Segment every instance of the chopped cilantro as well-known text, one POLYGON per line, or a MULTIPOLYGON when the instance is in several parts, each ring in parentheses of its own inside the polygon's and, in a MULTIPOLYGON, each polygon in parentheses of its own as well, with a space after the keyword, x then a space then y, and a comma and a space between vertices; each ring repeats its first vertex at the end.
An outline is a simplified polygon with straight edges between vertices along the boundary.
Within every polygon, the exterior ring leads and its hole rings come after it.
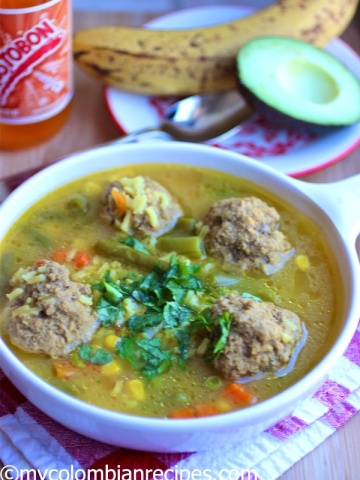
POLYGON ((163 315, 164 321, 165 323, 164 328, 168 329, 169 328, 175 328, 192 319, 192 318, 196 312, 192 309, 186 306, 181 305, 174 301, 167 303, 164 308, 163 315))
MULTIPOLYGON (((204 290, 201 280, 194 275, 199 269, 200 265, 190 265, 178 261, 176 256, 172 256, 169 268, 165 270, 155 267, 151 272, 144 276, 126 277, 115 282, 111 280, 110 273, 106 272, 101 282, 96 284, 92 287, 102 293, 96 306, 100 321, 105 326, 109 326, 124 320, 124 310, 123 301, 128 297, 147 308, 143 315, 134 314, 124 324, 125 332, 118 345, 117 353, 123 358, 129 361, 134 367, 142 372, 146 378, 150 379, 164 371, 177 356, 180 365, 187 356, 187 352, 192 332, 190 326, 198 312, 184 304, 184 298, 188 291, 200 291, 204 290), (152 328, 172 330, 179 345, 178 353, 173 353, 169 350, 161 349, 161 338, 139 339, 137 334, 152 328)), ((126 239, 135 248, 137 241, 126 239)))
POLYGON ((120 305, 116 306, 111 303, 104 297, 100 297, 96 305, 96 309, 98 314, 99 321, 105 327, 113 325, 116 323, 122 323, 124 314, 123 313, 123 307, 120 305))
POLYGON ((109 363, 113 358, 111 354, 103 349, 99 348, 94 352, 91 346, 87 344, 82 344, 78 350, 79 356, 84 360, 89 362, 93 364, 99 364, 101 365, 109 363))
POLYGON ((210 333, 212 337, 217 338, 211 344, 209 348, 210 352, 206 360, 211 360, 217 358, 225 346, 229 335, 232 321, 229 313, 225 312, 221 315, 214 318, 211 314, 210 308, 205 308, 195 319, 190 326, 191 334, 195 333, 204 327, 210 333), (218 333, 220 330, 220 336, 218 333))
POLYGON ((121 301, 123 299, 124 295, 118 285, 117 285, 113 282, 104 280, 103 283, 105 290, 105 295, 104 295, 107 300, 112 303, 117 303, 121 301))
POLYGON ((257 302, 261 303, 262 301, 263 300, 259 297, 258 297, 246 292, 245 292, 241 295, 243 299, 244 298, 249 298, 257 302))
POLYGON ((188 328, 179 328, 174 331, 174 334, 178 341, 179 345, 180 359, 179 357, 178 362, 182 367, 183 365, 183 361, 188 358, 188 350, 191 336, 190 332, 188 328))
POLYGON ((160 324, 163 319, 163 315, 160 313, 151 311, 147 311, 145 315, 132 315, 127 322, 127 328, 134 332, 141 332, 149 328, 160 324))
POLYGON ((109 326, 118 323, 122 323, 124 317, 123 308, 121 302, 130 295, 132 290, 126 282, 115 283, 111 279, 109 270, 104 275, 102 281, 92 285, 93 290, 96 290, 102 293, 102 295, 97 302, 96 307, 100 323, 104 326, 109 326))
POLYGON ((212 347, 212 352, 210 356, 210 360, 211 359, 217 358, 226 345, 228 337, 230 332, 231 324, 231 318, 229 312, 225 312, 215 319, 214 325, 218 325, 220 328, 220 336, 212 347))
POLYGON ((143 243, 134 237, 129 237, 124 239, 120 242, 122 243, 133 248, 134 249, 143 253, 150 255, 150 253, 143 243))
POLYGON ((173 299, 178 303, 182 303, 184 299, 187 292, 187 290, 182 287, 176 280, 171 279, 165 282, 167 293, 171 295, 172 295, 173 299))
POLYGON ((200 329, 204 328, 208 331, 211 332, 211 326, 213 322, 213 319, 210 312, 210 307, 208 307, 198 314, 195 319, 191 324, 191 332, 192 334, 196 333, 200 329))
POLYGON ((170 350, 161 350, 161 341, 157 338, 136 340, 133 335, 127 335, 129 336, 122 337, 118 343, 116 352, 123 358, 129 361, 136 369, 140 370, 147 379, 151 379, 165 371, 171 364, 172 360, 172 355, 170 350))

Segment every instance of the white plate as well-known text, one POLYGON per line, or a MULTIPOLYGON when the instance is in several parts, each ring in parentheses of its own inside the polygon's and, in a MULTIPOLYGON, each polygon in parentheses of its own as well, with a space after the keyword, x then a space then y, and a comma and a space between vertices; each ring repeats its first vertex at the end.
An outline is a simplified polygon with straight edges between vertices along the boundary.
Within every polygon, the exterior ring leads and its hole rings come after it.
MULTIPOLYGON (((207 143, 247 155, 271 166, 291 176, 299 176, 320 170, 342 159, 360 145, 360 122, 327 134, 317 136, 304 134, 288 129, 276 129, 258 115, 255 115, 238 127, 231 135, 207 143)), ((130 133, 146 127, 156 127, 164 109, 178 99, 143 96, 105 87, 105 101, 112 118, 122 133, 130 133)), ((177 11, 158 18, 145 25, 150 28, 188 28, 225 22, 254 12, 255 8, 240 6, 207 6, 177 11)), ((345 43, 339 39, 333 39, 326 47, 327 51, 339 58, 360 80, 360 57, 345 43)))

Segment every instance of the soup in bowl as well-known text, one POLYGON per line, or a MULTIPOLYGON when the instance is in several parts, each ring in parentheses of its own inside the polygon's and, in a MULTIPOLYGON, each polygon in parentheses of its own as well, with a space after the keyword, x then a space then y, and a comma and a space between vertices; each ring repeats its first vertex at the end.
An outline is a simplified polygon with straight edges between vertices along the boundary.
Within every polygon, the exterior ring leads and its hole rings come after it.
MULTIPOLYGON (((17 387, 42 410, 68 427, 98 440, 133 448, 162 451, 183 451, 210 448, 245 438, 271 425, 316 388, 333 362, 342 354, 355 329, 360 307, 352 291, 358 283, 355 247, 347 244, 329 216, 317 204, 327 197, 320 187, 306 185, 232 153, 198 145, 162 143, 108 147, 76 155, 36 175, 10 196, 1 209, 1 367, 17 387)), ((352 218, 342 226, 347 236, 354 223, 352 218)))

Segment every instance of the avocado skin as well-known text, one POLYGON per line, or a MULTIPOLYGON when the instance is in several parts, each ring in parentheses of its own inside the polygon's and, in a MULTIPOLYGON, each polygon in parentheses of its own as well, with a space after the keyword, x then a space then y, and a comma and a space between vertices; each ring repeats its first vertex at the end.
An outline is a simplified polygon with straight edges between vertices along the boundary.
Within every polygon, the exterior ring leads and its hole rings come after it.
POLYGON ((259 98, 242 83, 238 82, 238 88, 240 93, 246 102, 252 109, 260 114, 269 122, 278 127, 289 128, 303 132, 309 133, 322 134, 330 133, 345 127, 345 125, 330 125, 318 124, 301 120, 283 113, 279 110, 275 109, 259 98))

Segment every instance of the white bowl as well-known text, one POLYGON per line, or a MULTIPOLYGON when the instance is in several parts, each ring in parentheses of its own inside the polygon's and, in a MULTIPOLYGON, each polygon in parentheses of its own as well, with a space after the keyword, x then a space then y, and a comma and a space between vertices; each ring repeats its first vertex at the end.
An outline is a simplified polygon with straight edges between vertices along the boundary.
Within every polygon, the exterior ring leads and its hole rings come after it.
POLYGON ((306 183, 291 178, 260 163, 231 152, 202 145, 158 141, 146 143, 108 146, 73 155, 35 175, 10 195, 0 208, 0 240, 19 216, 32 204, 56 188, 87 174, 124 164, 157 163, 191 164, 216 169, 242 177, 261 185, 288 201, 314 219, 326 234, 339 269, 345 297, 343 316, 339 321, 339 334, 325 356, 308 374, 295 384, 276 396, 245 409, 226 414, 204 418, 176 421, 167 419, 139 417, 110 411, 91 405, 72 397, 50 385, 26 368, 0 338, 0 366, 15 386, 36 406, 51 417, 74 431, 103 442, 139 450, 170 452, 183 452, 209 449, 238 442, 250 437, 269 427, 294 409, 297 404, 312 394, 325 378, 330 368, 344 352, 356 329, 360 313, 360 275, 355 243, 360 230, 360 210, 353 205, 360 203, 360 175, 340 182, 318 185, 306 183))

